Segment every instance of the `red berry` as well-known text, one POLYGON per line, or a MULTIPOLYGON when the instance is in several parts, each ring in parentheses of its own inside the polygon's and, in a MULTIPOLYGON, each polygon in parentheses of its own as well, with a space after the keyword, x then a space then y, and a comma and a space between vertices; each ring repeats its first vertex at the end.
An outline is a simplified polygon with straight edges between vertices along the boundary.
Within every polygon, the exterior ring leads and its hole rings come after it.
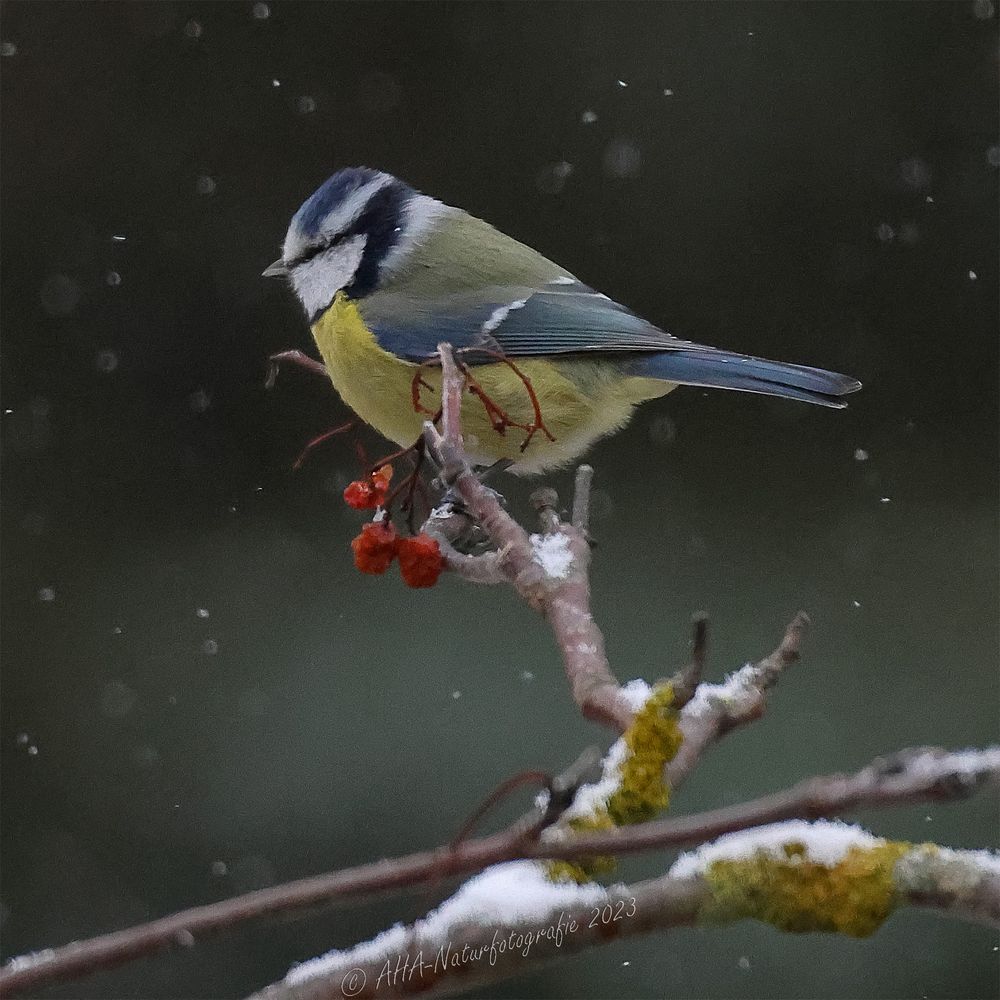
POLYGON ((360 534, 350 542, 354 553, 354 562, 357 569, 363 573, 379 575, 386 571, 396 555, 399 542, 393 524, 387 521, 365 523, 360 534))
POLYGON ((397 549, 403 581, 409 586, 415 588, 433 587, 444 567, 444 562, 438 542, 424 533, 414 537, 399 539, 397 549))
POLYGON ((359 510, 368 509, 378 506, 375 496, 375 492, 371 483, 367 481, 360 480, 351 482, 345 489, 343 494, 345 502, 351 507, 359 510))
POLYGON ((384 504, 393 472, 392 465, 385 464, 370 475, 368 479, 353 481, 345 488, 343 496, 346 503, 354 509, 374 509, 384 504))

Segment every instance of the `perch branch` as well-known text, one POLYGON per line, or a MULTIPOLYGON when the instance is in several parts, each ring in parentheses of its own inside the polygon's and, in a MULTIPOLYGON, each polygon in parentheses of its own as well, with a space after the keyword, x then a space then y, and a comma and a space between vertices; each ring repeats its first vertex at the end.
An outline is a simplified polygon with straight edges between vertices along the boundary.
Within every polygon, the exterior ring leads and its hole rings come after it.
MULTIPOLYGON (((584 716, 622 732, 634 713, 608 663, 602 634, 590 612, 589 562, 590 550, 584 529, 561 522, 556 512, 559 500, 552 490, 540 495, 538 509, 543 521, 543 534, 530 536, 504 509, 495 493, 477 479, 461 447, 460 410, 463 379, 448 344, 437 346, 442 368, 442 431, 429 422, 424 425, 425 442, 440 468, 443 482, 457 493, 471 518, 486 532, 495 550, 482 556, 464 556, 453 548, 452 539, 468 528, 465 513, 435 511, 430 520, 433 536, 449 543, 441 548, 449 568, 476 582, 496 582, 501 575, 522 598, 546 618, 556 638, 575 700, 584 716), (455 516, 463 519, 460 527, 448 527, 444 522, 455 516), (476 561, 491 556, 485 567, 476 561)), ((585 519, 591 477, 585 473, 578 477, 574 508, 585 519)))

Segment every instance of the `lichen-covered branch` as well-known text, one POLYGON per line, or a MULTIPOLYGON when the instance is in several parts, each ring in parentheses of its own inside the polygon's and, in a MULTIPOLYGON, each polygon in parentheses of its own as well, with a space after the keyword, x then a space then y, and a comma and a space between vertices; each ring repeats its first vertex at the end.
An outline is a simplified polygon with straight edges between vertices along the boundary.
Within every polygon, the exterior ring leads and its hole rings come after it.
POLYGON ((875 932, 893 911, 903 905, 925 906, 962 920, 1000 928, 1000 854, 988 851, 955 850, 928 843, 914 844, 875 837, 859 827, 837 822, 790 821, 729 834, 680 857, 667 874, 675 878, 704 878, 711 891, 698 916, 712 925, 751 917, 790 932, 823 931, 864 938, 875 932))
MULTIPOLYGON (((934 748, 908 750, 880 759, 855 774, 813 778, 776 794, 725 809, 573 836, 541 837, 558 822, 571 800, 576 811, 595 807, 615 790, 586 783, 593 762, 586 754, 551 782, 555 795, 502 833, 458 842, 449 846, 288 883, 179 913, 136 927, 13 960, 0 970, 0 996, 124 964, 139 957, 188 945, 207 936, 257 918, 300 912, 332 900, 349 901, 478 872, 485 868, 516 859, 574 859, 694 845, 718 836, 791 818, 829 817, 858 808, 887 807, 917 802, 961 799, 981 790, 1000 788, 1000 746, 952 753, 934 748)), ((929 882, 922 881, 924 866, 905 870, 899 876, 915 904, 945 908, 968 920, 996 910, 1000 882, 970 886, 965 870, 952 866, 929 882), (951 896, 942 896, 944 884, 952 884, 951 896)), ((941 865, 953 856, 942 850, 937 856, 941 865)))
POLYGON ((665 876, 626 887, 551 883, 543 866, 523 861, 497 866, 472 879, 438 909, 409 927, 397 927, 355 948, 337 950, 293 968, 283 980, 254 995, 253 1000, 340 1000, 344 995, 371 998, 448 995, 502 981, 552 959, 625 937, 694 924, 724 925, 745 919, 758 919, 788 931, 828 931, 861 938, 872 934, 896 909, 908 905, 931 907, 953 917, 1000 926, 1000 858, 993 854, 887 841, 845 824, 792 822, 731 835, 679 859, 665 876))

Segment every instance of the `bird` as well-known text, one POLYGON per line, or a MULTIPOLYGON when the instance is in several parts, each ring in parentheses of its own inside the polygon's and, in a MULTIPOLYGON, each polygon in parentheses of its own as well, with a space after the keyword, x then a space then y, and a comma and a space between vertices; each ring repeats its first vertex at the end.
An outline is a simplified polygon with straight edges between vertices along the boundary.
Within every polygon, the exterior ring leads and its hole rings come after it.
POLYGON ((574 274, 475 216, 420 192, 389 173, 366 167, 337 170, 306 199, 290 221, 279 258, 262 274, 287 279, 304 310, 328 376, 345 404, 382 435, 402 447, 418 442, 426 419, 439 405, 441 373, 435 362, 439 343, 448 342, 468 379, 461 410, 464 446, 471 463, 484 467, 502 463, 515 475, 533 475, 574 463, 598 440, 626 426, 639 403, 664 396, 679 385, 739 390, 840 408, 861 385, 856 379, 823 369, 773 361, 693 343, 671 335, 577 278, 574 274))

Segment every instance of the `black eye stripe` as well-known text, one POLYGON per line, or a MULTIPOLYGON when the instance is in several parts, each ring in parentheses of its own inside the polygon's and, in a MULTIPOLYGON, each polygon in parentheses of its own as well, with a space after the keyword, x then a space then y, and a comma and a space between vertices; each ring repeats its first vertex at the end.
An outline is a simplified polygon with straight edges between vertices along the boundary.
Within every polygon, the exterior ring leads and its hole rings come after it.
POLYGON ((342 242, 349 234, 350 236, 352 231, 348 230, 327 239, 321 243, 304 251, 291 260, 286 263, 286 267, 291 268, 295 267, 330 249, 342 242))

